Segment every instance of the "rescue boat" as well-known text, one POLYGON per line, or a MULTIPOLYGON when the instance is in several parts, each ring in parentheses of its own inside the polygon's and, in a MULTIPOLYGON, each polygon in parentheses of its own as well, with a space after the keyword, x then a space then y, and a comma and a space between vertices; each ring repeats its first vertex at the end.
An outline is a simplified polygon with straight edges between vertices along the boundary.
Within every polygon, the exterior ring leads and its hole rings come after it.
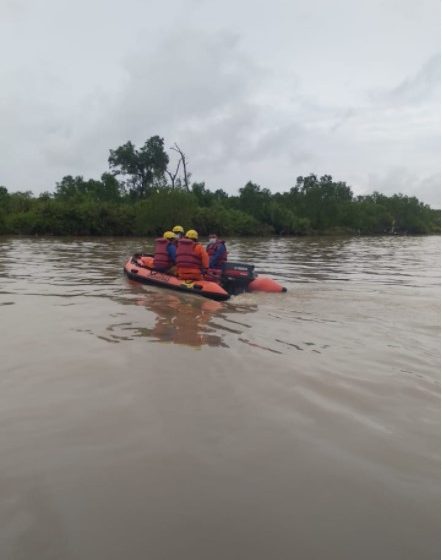
POLYGON ((124 266, 124 270, 129 279, 143 283, 201 296, 219 301, 224 301, 230 299, 230 294, 217 282, 205 280, 197 281, 187 281, 181 280, 174 276, 153 269, 149 265, 153 266, 153 257, 142 257, 134 256, 127 261, 124 266))
POLYGON ((226 301, 230 296, 246 292, 258 292, 277 293, 286 292, 287 289, 271 278, 258 276, 254 271, 254 266, 241 263, 226 262, 221 270, 209 269, 205 279, 196 281, 183 281, 172 275, 162 272, 156 271, 153 266, 153 256, 136 254, 127 261, 124 267, 124 271, 129 278, 136 281, 197 295, 219 301, 226 301))

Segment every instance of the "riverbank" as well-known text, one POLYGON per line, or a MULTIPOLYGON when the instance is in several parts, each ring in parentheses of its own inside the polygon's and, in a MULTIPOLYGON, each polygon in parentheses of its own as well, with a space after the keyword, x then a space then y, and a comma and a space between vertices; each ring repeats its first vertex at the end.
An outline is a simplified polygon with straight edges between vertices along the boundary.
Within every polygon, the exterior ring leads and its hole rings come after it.
POLYGON ((216 232, 222 236, 235 236, 246 237, 253 236, 266 237, 270 235, 287 236, 309 236, 366 235, 440 234, 440 211, 420 207, 415 214, 396 212, 393 217, 383 215, 383 209, 376 208, 377 216, 368 223, 367 218, 359 213, 359 219, 353 219, 354 225, 338 225, 315 227, 310 219, 306 217, 295 218, 286 228, 273 222, 271 216, 260 221, 255 217, 241 210, 220 208, 184 208, 179 211, 161 212, 156 206, 154 201, 140 202, 131 204, 87 203, 69 203, 52 199, 46 200, 27 198, 17 203, 17 195, 11 195, 12 202, 0 208, 0 234, 28 235, 81 236, 156 236, 178 223, 187 228, 196 229, 202 235, 207 235, 211 232, 216 232))

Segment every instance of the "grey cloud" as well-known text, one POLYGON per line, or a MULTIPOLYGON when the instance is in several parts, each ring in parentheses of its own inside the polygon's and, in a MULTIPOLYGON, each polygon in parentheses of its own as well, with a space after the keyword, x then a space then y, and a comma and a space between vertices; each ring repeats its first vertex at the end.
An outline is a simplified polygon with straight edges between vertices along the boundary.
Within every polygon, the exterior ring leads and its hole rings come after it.
POLYGON ((397 107, 407 105, 418 106, 429 102, 436 101, 440 98, 441 64, 441 54, 437 53, 428 58, 417 71, 407 76, 396 85, 389 89, 382 89, 378 88, 376 92, 372 92, 369 96, 372 103, 382 105, 397 107))
POLYGON ((127 57, 125 63, 127 81, 118 101, 117 116, 132 127, 143 128, 147 126, 164 126, 171 122, 190 122, 195 119, 199 122, 227 111, 234 104, 250 95, 256 82, 264 79, 264 72, 259 66, 243 55, 238 47, 239 39, 237 35, 230 33, 207 34, 198 30, 189 29, 173 33, 153 52, 146 51, 133 57, 127 57))
MULTIPOLYGON (((164 136, 168 142, 178 141, 191 156, 195 165, 210 166, 226 165, 226 161, 232 161, 251 153, 248 146, 254 144, 254 136, 259 133, 260 114, 263 109, 253 101, 254 92, 263 85, 267 72, 242 53, 238 36, 223 32, 209 35, 189 28, 185 33, 173 33, 154 50, 145 49, 134 56, 126 56, 123 63, 126 76, 125 83, 115 98, 101 106, 101 114, 93 118, 90 107, 85 107, 84 119, 88 126, 78 134, 71 147, 74 153, 80 153, 87 145, 89 156, 97 157, 104 146, 112 147, 130 139, 138 143, 143 142, 148 136, 158 133, 164 136)), ((60 160, 51 148, 49 153, 56 161, 60 160)), ((64 153, 67 147, 61 144, 60 152, 64 153)))
POLYGON ((4 0, 0 5, 0 17, 4 20, 15 20, 19 18, 25 11, 25 6, 23 0, 4 0))
POLYGON ((387 172, 382 174, 376 173, 370 174, 369 183, 371 188, 369 192, 373 190, 377 190, 388 195, 396 194, 400 193, 409 196, 416 196, 430 204, 435 208, 440 208, 440 188, 441 178, 440 173, 436 173, 424 176, 420 176, 404 166, 391 167, 387 172))
POLYGON ((272 83, 273 75, 243 53, 241 42, 236 34, 222 32, 209 35, 192 29, 169 36, 156 51, 137 55, 135 59, 127 57, 125 61, 127 80, 113 111, 112 128, 119 129, 127 134, 127 138, 120 136, 120 142, 130 137, 140 142, 149 134, 159 129, 172 142, 177 140, 191 157, 193 166, 199 177, 208 176, 241 166, 251 166, 258 161, 285 158, 289 158, 292 162, 306 159, 308 155, 304 144, 308 135, 299 122, 304 108, 313 104, 296 92, 290 91, 291 103, 296 105, 296 115, 290 117, 273 102, 272 83))
POLYGON ((394 102, 403 102, 415 104, 419 104, 424 102, 429 98, 440 96, 441 66, 441 58, 440 54, 436 54, 428 59, 414 76, 407 78, 390 92, 389 98, 394 102))
MULTIPOLYGON (((378 36, 372 45, 358 42, 351 53, 352 35, 327 35, 331 26, 315 14, 315 42, 310 45, 311 30, 293 27, 290 22, 312 6, 302 2, 294 7, 282 1, 250 12, 254 4, 228 2, 229 10, 214 3, 196 1, 179 4, 174 0, 166 8, 142 1, 129 0, 129 8, 99 0, 90 11, 85 0, 70 5, 70 18, 66 19, 57 1, 39 2, 27 19, 26 33, 9 35, 1 47, 21 52, 1 71, 0 120, 2 124, 0 182, 11 188, 50 189, 65 173, 98 176, 107 168, 108 151, 130 139, 138 145, 154 133, 165 137, 168 146, 176 141, 187 152, 194 178, 232 192, 250 178, 272 189, 291 186, 299 173, 328 173, 351 184, 356 192, 391 186, 390 169, 398 169, 395 188, 409 188, 431 200, 437 199, 440 158, 439 102, 440 86, 440 57, 435 52, 434 41, 425 30, 416 34, 412 61, 407 31, 417 7, 408 1, 409 18, 391 32, 387 19, 396 15, 397 5, 364 7, 376 29, 378 17, 385 16, 385 33, 403 47, 385 60, 379 59, 375 69, 363 65, 373 57, 372 50, 389 53, 390 43, 381 46, 378 36), (71 47, 76 28, 84 23, 85 42, 71 47), (42 41, 49 32, 48 42, 32 57, 35 40, 42 41), (326 50, 335 65, 322 64, 326 50), (266 14, 282 25, 267 25, 266 14), (47 25, 49 13, 59 14, 47 25), (48 48, 55 33, 58 42, 48 48), (406 76, 405 68, 417 68, 406 76), (43 58, 50 49, 51 60, 43 58), (235 23, 229 20, 234 9, 235 23), (69 38, 63 43, 65 29, 69 38), (389 82, 395 74, 396 85, 389 82), (56 45, 64 46, 59 54, 56 45)), ((8 1, 1 15, 28 12, 34 3, 8 1)), ((312 11, 332 13, 343 27, 352 22, 342 14, 323 3, 312 11)), ((364 27, 366 18, 361 17, 357 24, 364 27)))

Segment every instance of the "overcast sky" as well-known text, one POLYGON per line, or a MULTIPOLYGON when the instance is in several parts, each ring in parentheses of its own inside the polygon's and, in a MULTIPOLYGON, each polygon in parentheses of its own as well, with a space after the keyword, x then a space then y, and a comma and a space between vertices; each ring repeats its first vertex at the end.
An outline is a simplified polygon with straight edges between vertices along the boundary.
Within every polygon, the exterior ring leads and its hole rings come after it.
POLYGON ((440 207, 440 9, 438 0, 200 0, 124 0, 0 0, 0 182, 10 190, 53 191, 56 182, 68 174, 98 178, 107 168, 108 150, 131 140, 138 145, 154 134, 164 137, 167 147, 177 142, 187 154, 194 180, 204 180, 209 188, 234 192, 250 179, 274 191, 291 188, 299 175, 326 173, 351 185, 355 193, 380 192, 412 194, 435 207, 440 207))

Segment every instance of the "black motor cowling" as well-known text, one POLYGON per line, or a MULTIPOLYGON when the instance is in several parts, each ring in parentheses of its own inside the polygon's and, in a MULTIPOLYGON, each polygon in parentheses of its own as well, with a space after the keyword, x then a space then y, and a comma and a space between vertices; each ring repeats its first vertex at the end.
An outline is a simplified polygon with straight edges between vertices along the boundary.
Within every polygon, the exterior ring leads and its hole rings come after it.
POLYGON ((223 264, 221 272, 221 283, 224 289, 230 294, 236 295, 247 291, 247 287, 256 276, 254 272, 254 266, 241 263, 227 262, 223 264))

